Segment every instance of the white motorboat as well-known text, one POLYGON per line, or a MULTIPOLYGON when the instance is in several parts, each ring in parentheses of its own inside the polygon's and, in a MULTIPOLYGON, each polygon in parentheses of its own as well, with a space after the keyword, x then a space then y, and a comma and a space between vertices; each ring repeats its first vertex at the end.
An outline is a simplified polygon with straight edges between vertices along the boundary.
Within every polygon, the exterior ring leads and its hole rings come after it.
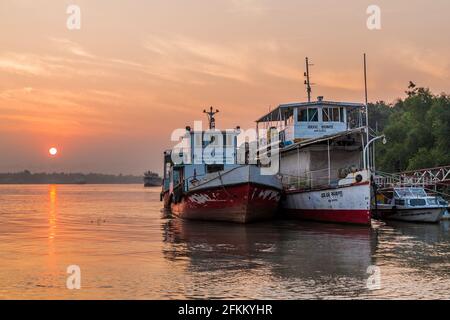
POLYGON ((381 197, 378 197, 376 205, 374 208, 374 216, 381 219, 392 220, 397 220, 413 222, 421 222, 436 223, 440 221, 448 206, 442 202, 438 196, 434 196, 428 195, 424 188, 420 187, 396 187, 390 190, 385 190, 380 192, 381 197))

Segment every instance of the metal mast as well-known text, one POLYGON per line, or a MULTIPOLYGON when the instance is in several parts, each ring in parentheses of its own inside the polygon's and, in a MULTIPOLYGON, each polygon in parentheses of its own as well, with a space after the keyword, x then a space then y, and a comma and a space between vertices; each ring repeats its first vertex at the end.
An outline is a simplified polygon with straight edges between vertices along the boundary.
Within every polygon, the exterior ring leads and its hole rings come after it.
POLYGON ((305 79, 304 83, 306 86, 307 93, 308 97, 308 102, 311 102, 311 90, 312 92, 310 80, 309 67, 313 65, 309 63, 309 61, 308 57, 305 58, 306 62, 306 71, 304 74, 305 79))
POLYGON ((206 108, 203 112, 208 115, 209 127, 210 130, 215 129, 215 117, 214 119, 215 114, 219 113, 219 111, 217 108, 214 112, 212 106, 210 107, 210 111, 206 111, 206 108))
MULTIPOLYGON (((364 77, 365 95, 365 99, 366 119, 366 135, 367 141, 366 143, 368 144, 370 139, 369 132, 369 118, 368 101, 368 97, 367 78, 367 71, 366 54, 364 52, 364 77)), ((368 168, 370 168, 370 157, 368 157, 368 168)), ((368 150, 368 155, 370 155, 370 153, 368 150)))

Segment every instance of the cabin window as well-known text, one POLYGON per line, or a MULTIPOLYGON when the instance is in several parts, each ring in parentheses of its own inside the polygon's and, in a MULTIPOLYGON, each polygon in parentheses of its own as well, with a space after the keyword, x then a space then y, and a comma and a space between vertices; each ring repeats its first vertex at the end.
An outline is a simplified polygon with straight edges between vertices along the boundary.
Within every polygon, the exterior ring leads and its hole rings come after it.
POLYGON ((318 120, 318 109, 316 108, 308 108, 308 121, 311 122, 317 122, 318 120))
POLYGON ((323 108, 322 111, 322 118, 323 122, 344 122, 344 112, 342 107, 338 107, 340 108, 323 108))
POLYGON ((308 120, 307 109, 301 109, 303 110, 299 110, 298 117, 298 121, 301 122, 307 122, 308 120))
POLYGON ((340 117, 339 108, 332 108, 332 121, 335 122, 340 122, 340 117))
POLYGON ((327 122, 331 121, 330 118, 329 112, 329 108, 323 108, 322 111, 322 120, 323 122, 327 122))
POLYGON ((306 108, 308 109, 303 109, 299 110, 298 117, 298 122, 318 122, 318 109, 316 108, 306 108))
POLYGON ((410 199, 409 202, 410 205, 413 206, 425 206, 426 204, 426 203, 425 199, 410 199))
POLYGON ((224 164, 213 164, 209 165, 206 165, 206 172, 208 173, 212 173, 225 170, 224 169, 224 164))

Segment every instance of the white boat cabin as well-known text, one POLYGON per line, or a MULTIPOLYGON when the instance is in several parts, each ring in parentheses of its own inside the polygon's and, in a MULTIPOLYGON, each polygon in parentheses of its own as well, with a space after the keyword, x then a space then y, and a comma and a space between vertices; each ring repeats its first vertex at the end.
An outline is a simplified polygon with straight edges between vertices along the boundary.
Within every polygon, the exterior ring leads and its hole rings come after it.
POLYGON ((281 149, 280 172, 283 177, 283 182, 287 189, 308 189, 343 186, 370 180, 369 173, 363 169, 362 155, 364 136, 364 132, 363 128, 358 128, 327 136, 307 140, 294 143, 281 149))
POLYGON ((237 137, 240 132, 239 128, 223 131, 218 130, 202 131, 193 131, 190 127, 186 127, 186 132, 181 141, 175 149, 164 151, 164 169, 163 182, 165 190, 172 189, 177 186, 183 185, 184 192, 188 190, 193 181, 198 181, 210 174, 235 168, 239 166, 237 159, 237 137), (212 143, 219 143, 219 147, 212 148, 212 143), (177 158, 177 162, 173 160, 177 158))
MULTIPOLYGON (((322 97, 318 97, 317 101, 297 103, 283 104, 264 116, 257 120, 257 129, 278 129, 281 144, 280 173, 283 177, 283 182, 286 189, 305 189, 335 187, 368 181, 371 175, 364 168, 362 153, 365 141, 365 104, 355 103, 324 101, 322 97)), ((259 141, 264 145, 264 134, 259 141)))
POLYGON ((397 187, 390 191, 385 191, 387 190, 381 192, 381 198, 377 200, 377 203, 381 205, 388 204, 386 205, 397 206, 403 208, 428 207, 434 208, 435 207, 443 207, 445 208, 449 205, 438 196, 432 196, 428 194, 423 187, 397 187))
POLYGON ((365 104, 353 103, 324 101, 322 97, 318 97, 318 101, 312 102, 292 103, 279 105, 278 107, 256 121, 259 130, 263 125, 265 129, 276 128, 280 133, 280 140, 285 146, 307 139, 313 139, 336 134, 345 131, 365 126, 364 120, 365 104))

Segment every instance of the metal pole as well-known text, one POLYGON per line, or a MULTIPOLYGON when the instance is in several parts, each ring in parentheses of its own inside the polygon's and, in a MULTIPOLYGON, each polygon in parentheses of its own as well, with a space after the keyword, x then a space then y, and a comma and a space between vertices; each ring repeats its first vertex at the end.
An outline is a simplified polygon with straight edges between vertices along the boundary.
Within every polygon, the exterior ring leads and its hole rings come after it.
POLYGON ((300 152, 298 147, 297 150, 297 188, 300 188, 300 152))
POLYGON ((367 79, 367 70, 366 55, 364 52, 364 76, 365 94, 365 100, 366 118, 366 132, 367 146, 369 143, 369 117, 368 102, 368 98, 367 79))
POLYGON ((331 164, 330 157, 330 144, 329 140, 327 140, 328 152, 328 185, 332 184, 331 183, 331 169, 330 162, 331 164))
MULTIPOLYGON (((373 154, 372 158, 373 164, 372 162, 373 170, 375 173, 376 171, 376 145, 374 144, 372 148, 373 148, 373 154)), ((375 127, 375 134, 378 134, 378 122, 376 122, 375 127)))
POLYGON ((363 157, 364 165, 364 169, 368 169, 368 163, 366 154, 368 154, 368 148, 373 142, 382 138, 385 138, 385 135, 383 135, 374 138, 367 143, 363 150, 363 157))

